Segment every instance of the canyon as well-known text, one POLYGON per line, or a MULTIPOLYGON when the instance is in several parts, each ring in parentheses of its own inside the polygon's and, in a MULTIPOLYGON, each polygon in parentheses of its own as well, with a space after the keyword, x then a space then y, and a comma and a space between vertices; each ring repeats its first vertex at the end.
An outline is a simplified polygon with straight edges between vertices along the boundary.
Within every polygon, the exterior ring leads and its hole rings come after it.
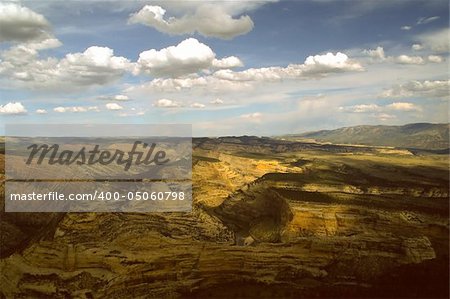
POLYGON ((250 298, 405 297, 448 297, 449 187, 448 155, 416 154, 409 150, 398 148, 325 144, 247 136, 214 138, 193 138, 193 212, 184 213, 1 213, 0 297, 9 298, 250 298))

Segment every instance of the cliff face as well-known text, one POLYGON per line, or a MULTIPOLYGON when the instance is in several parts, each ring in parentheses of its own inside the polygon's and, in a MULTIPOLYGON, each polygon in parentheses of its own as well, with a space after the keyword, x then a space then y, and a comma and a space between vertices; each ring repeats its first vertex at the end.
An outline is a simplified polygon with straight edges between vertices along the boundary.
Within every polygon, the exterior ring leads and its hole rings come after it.
POLYGON ((137 214, 133 213, 2 214, 1 294, 7 298, 21 297, 84 298, 237 297, 366 297, 422 297, 445 296, 448 291, 448 162, 445 156, 414 156, 395 153, 381 155, 371 148, 327 147, 329 148, 250 138, 243 139, 207 139, 195 141, 193 175, 194 204, 192 213, 137 214))

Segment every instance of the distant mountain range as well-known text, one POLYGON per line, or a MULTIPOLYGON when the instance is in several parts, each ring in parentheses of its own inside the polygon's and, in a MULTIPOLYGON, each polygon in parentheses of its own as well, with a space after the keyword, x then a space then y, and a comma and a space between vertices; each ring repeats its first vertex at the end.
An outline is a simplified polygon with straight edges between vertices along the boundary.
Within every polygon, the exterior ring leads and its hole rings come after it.
POLYGON ((445 149, 449 149, 449 132, 450 124, 413 123, 401 126, 393 126, 379 125, 373 126, 369 125, 365 125, 341 128, 333 130, 324 130, 284 136, 288 139, 312 139, 318 142, 328 142, 338 144, 354 144, 380 146, 389 146, 405 148, 426 149, 432 150, 445 149))

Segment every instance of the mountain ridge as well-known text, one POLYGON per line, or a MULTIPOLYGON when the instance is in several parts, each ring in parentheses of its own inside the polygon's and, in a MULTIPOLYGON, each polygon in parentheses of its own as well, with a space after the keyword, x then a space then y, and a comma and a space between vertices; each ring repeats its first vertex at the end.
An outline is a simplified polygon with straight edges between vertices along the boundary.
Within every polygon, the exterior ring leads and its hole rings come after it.
POLYGON ((297 134, 284 135, 283 137, 287 139, 312 139, 318 142, 326 142, 342 144, 352 144, 376 146, 388 146, 404 148, 426 149, 433 150, 449 149, 449 132, 450 124, 446 123, 441 123, 437 124, 431 123, 409 123, 411 124, 393 126, 389 125, 364 125, 345 127, 332 130, 324 130, 314 131, 297 134))

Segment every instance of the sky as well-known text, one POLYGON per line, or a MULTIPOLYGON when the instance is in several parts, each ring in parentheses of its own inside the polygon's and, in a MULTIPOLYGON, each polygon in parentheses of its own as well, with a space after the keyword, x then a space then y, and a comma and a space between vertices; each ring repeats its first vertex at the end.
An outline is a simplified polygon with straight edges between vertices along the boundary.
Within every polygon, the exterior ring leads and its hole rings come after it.
POLYGON ((447 123, 449 118, 450 83, 449 76, 449 1, 431 0, 386 1, 382 0, 216 1, 109 1, 52 1, 0 1, 0 123, 0 133, 4 135, 4 124, 192 124, 194 136, 254 135, 268 136, 367 124, 399 125, 420 122, 447 123))

